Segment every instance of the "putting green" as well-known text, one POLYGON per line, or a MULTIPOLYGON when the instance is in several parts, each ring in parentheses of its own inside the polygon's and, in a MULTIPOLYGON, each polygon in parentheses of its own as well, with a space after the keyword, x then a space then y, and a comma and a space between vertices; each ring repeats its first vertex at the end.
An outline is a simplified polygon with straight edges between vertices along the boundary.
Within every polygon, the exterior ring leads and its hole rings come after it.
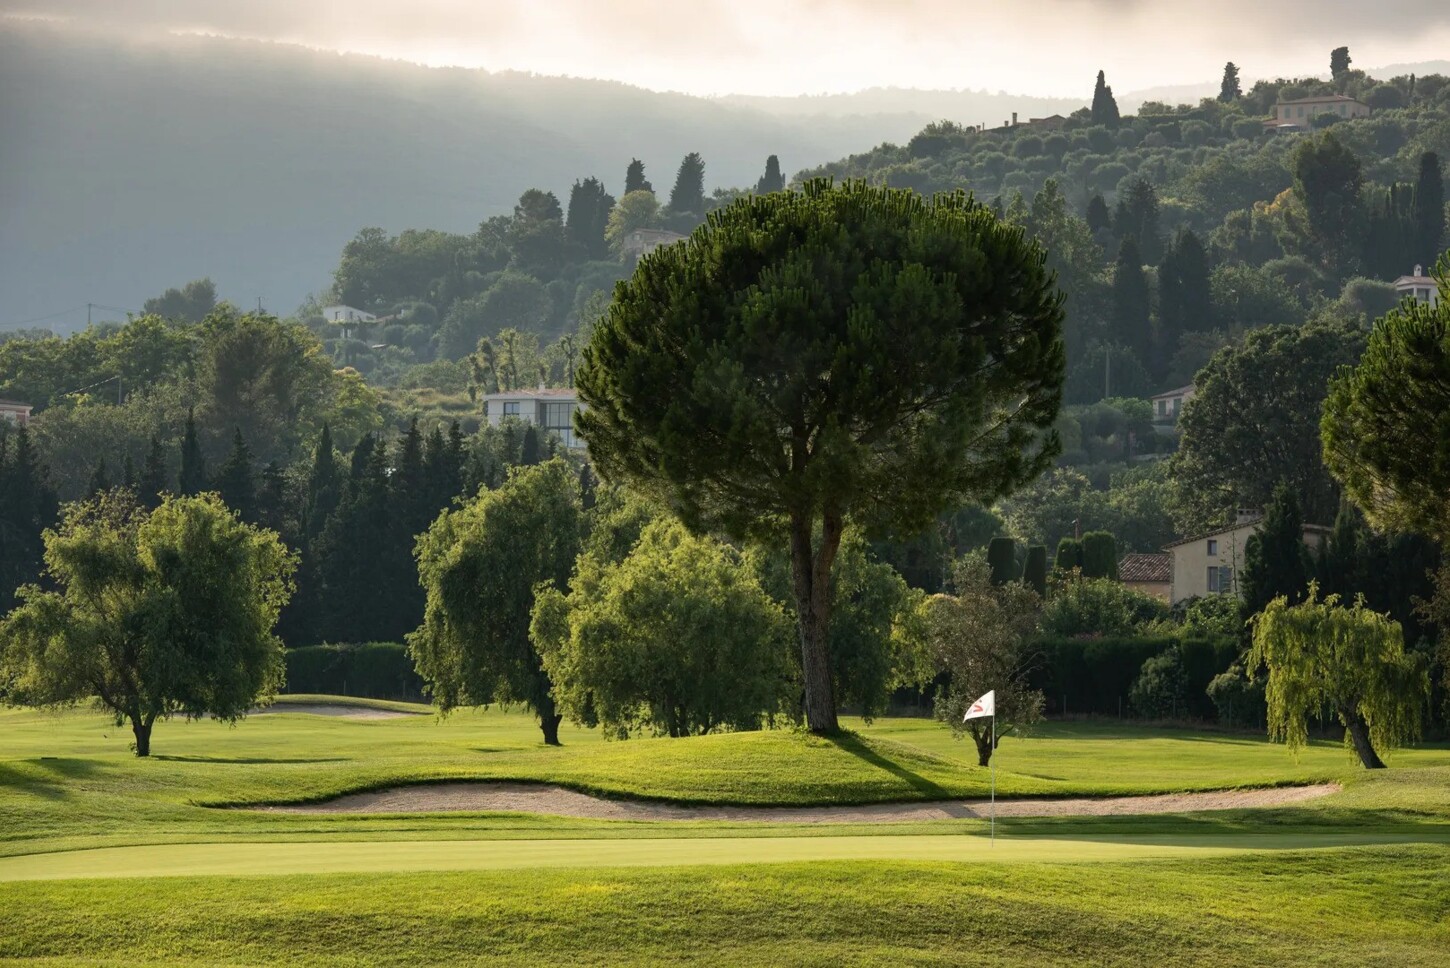
POLYGON ((287 843, 227 843, 175 844, 107 848, 0 858, 0 881, 187 876, 289 875, 313 873, 401 872, 525 868, 673 866, 856 860, 921 860, 982 863, 1070 863, 1220 856, 1258 851, 1296 850, 1426 841, 1425 836, 1358 834, 1277 833, 1262 835, 1085 838, 1001 837, 994 843, 979 835, 861 836, 756 838, 665 838, 638 840, 574 840, 362 841, 287 843))

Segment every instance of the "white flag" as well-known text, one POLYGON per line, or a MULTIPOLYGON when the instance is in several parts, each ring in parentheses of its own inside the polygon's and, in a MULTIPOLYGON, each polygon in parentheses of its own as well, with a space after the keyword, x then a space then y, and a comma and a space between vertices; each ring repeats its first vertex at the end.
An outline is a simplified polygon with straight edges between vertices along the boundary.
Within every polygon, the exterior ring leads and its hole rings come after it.
POLYGON ((972 719, 991 717, 995 717, 995 689, 987 693, 970 705, 963 719, 964 723, 972 719))

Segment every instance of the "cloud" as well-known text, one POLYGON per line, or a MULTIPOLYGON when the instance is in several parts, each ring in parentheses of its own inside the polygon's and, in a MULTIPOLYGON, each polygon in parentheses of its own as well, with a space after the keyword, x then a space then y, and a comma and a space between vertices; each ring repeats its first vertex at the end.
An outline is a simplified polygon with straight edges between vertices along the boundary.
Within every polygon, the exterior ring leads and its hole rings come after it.
POLYGON ((1101 67, 1118 90, 1212 79, 1226 60, 1235 60, 1249 77, 1326 71, 1329 48, 1348 43, 1358 65, 1438 57, 1450 41, 1450 4, 1436 0, 1248 0, 1221 0, 1208 9, 1201 2, 1154 3, 1147 0, 1039 0, 1029 7, 968 0, 426 0, 0 0, 0 12, 68 18, 134 31, 203 31, 379 54, 433 63, 613 78, 649 87, 704 93, 814 93, 871 87, 982 87, 1037 94, 1081 94, 1101 67))

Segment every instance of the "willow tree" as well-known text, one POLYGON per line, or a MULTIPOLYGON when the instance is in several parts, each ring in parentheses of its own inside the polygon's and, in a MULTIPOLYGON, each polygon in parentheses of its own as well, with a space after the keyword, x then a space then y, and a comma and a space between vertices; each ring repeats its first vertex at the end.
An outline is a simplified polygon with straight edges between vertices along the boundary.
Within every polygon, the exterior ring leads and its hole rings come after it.
POLYGON ((1064 366, 1061 338, 1062 300, 1039 247, 961 192, 927 200, 907 191, 815 179, 800 190, 743 198, 716 212, 684 243, 657 249, 623 285, 585 351, 576 386, 587 408, 575 419, 603 476, 627 481, 671 507, 694 529, 788 542, 801 645, 805 720, 813 732, 838 729, 829 650, 832 569, 848 517, 876 530, 919 533, 945 508, 1004 495, 1044 471, 1060 445, 1050 427, 1059 409, 1064 366))
POLYGON ((1417 532, 1450 543, 1450 259, 1448 255, 1438 265, 1439 305, 1407 301, 1376 322, 1359 364, 1342 370, 1330 383, 1321 423, 1324 462, 1373 525, 1382 530, 1417 532))
POLYGON ((1276 598, 1252 621, 1253 641, 1248 658, 1250 672, 1267 667, 1266 694, 1270 735, 1296 751, 1307 743, 1307 718, 1319 709, 1330 708, 1346 729, 1345 740, 1368 770, 1385 767, 1379 753, 1418 739, 1431 686, 1422 656, 1406 653, 1400 624, 1366 607, 1361 597, 1351 607, 1342 606, 1337 595, 1318 600, 1316 586, 1311 584, 1307 601, 1291 606, 1285 597, 1276 598))

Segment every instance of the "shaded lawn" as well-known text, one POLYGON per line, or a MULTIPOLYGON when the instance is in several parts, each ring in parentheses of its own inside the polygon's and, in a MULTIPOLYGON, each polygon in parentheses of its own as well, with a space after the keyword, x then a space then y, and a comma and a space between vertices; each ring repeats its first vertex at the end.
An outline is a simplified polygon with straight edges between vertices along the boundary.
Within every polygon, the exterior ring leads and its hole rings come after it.
POLYGON ((0 884, 0 959, 39 959, 51 965, 184 964, 404 965, 434 963, 521 965, 601 964, 870 965, 880 964, 977 965, 1106 965, 1219 966, 1351 963, 1439 967, 1450 944, 1450 847, 1396 846, 1123 863, 982 865, 874 861, 714 867, 200 878, 0 884))

